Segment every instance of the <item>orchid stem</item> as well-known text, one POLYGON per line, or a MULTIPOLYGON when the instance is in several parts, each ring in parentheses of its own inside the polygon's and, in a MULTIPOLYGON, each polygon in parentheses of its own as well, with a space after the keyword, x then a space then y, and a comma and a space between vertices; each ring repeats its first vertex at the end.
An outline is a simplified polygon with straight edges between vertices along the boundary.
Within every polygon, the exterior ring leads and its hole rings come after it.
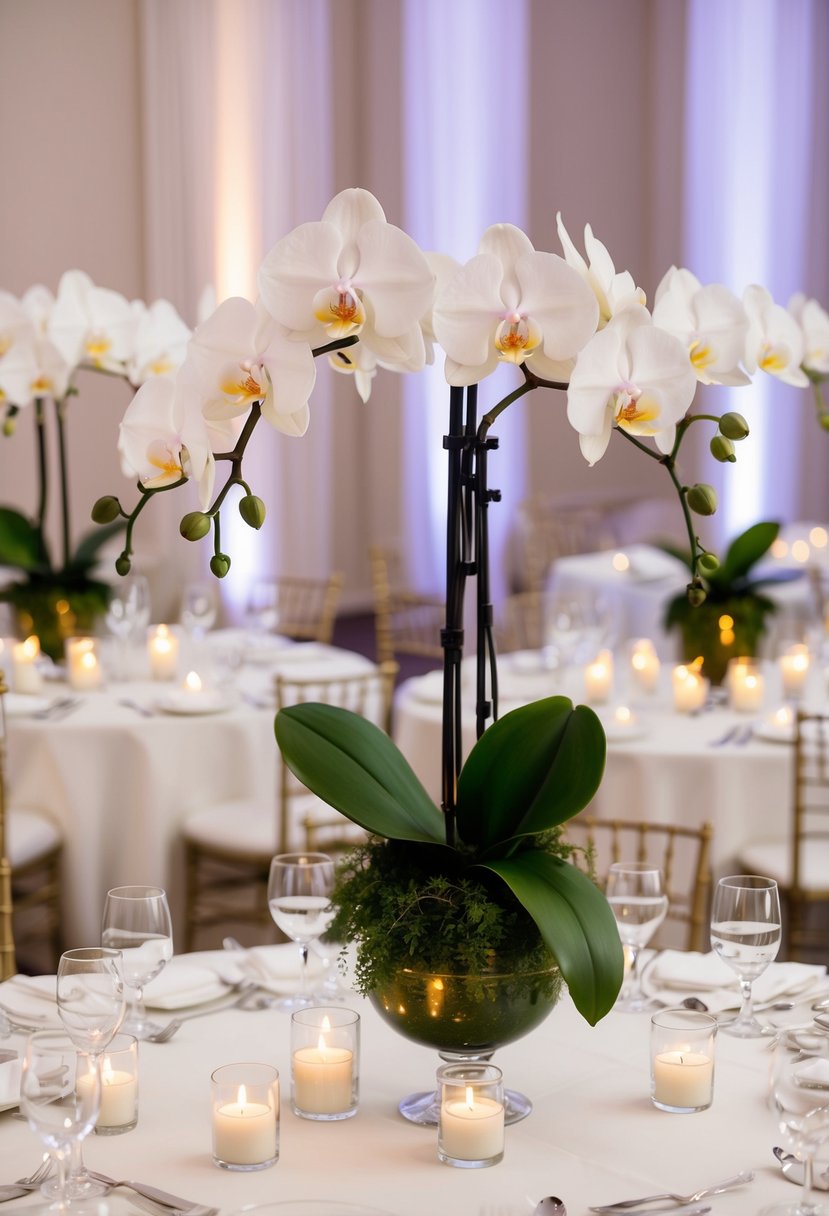
POLYGON ((36 519, 40 548, 39 559, 45 561, 46 553, 46 546, 44 534, 44 530, 48 501, 47 455, 44 410, 44 402, 42 398, 36 398, 34 415, 35 421, 38 458, 39 496, 36 519))
POLYGON ((67 568, 69 564, 71 555, 70 542, 70 517, 65 415, 65 398, 55 401, 58 438, 60 490, 61 497, 63 568, 67 568))

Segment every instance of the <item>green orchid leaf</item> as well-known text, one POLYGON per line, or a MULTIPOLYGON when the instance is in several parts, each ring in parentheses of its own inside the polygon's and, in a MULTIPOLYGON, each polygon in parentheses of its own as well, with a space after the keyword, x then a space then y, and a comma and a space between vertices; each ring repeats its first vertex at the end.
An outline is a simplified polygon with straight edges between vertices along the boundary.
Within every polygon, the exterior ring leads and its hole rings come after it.
POLYGON ((7 507, 0 507, 0 565, 27 570, 43 568, 45 556, 39 530, 28 518, 19 512, 7 507))
POLYGON ((719 568, 707 579, 713 587, 725 589, 745 577, 751 569, 767 552, 779 533, 780 525, 775 522, 760 522, 750 527, 732 541, 719 568))
POLYGON ((127 519, 119 519, 107 525, 99 526, 83 536, 76 549, 71 564, 73 568, 82 569, 88 569, 96 563, 100 549, 114 536, 123 531, 127 525, 127 519))
POLYGON ((606 744, 603 728, 594 712, 585 706, 574 708, 566 697, 552 697, 522 707, 504 715, 483 734, 465 762, 459 780, 457 802, 457 826, 462 841, 483 850, 519 836, 536 833, 557 826, 582 810, 597 792, 604 771, 606 744))
POLYGON ((622 984, 624 970, 622 949, 617 925, 607 900, 591 880, 571 864, 539 851, 530 850, 514 858, 484 863, 485 867, 501 878, 537 924, 543 938, 558 964, 577 1010, 593 1026, 612 1008, 622 984))
POLYGON ((362 716, 338 707, 316 703, 305 703, 281 710, 275 719, 275 735, 284 759, 290 769, 310 790, 352 821, 373 834, 387 838, 445 845, 445 827, 443 817, 400 752, 385 733, 362 716))

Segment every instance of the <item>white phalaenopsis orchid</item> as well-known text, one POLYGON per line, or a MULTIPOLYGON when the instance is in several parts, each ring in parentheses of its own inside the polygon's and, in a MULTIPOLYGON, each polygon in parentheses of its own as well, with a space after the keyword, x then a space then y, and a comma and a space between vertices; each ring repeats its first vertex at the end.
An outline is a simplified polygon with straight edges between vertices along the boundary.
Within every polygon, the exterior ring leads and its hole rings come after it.
POLYGON ((591 465, 600 459, 608 445, 614 424, 634 435, 653 437, 660 451, 670 452, 674 443, 676 427, 692 402, 696 387, 696 379, 683 345, 677 338, 654 325, 646 308, 634 305, 620 311, 588 343, 580 353, 571 377, 567 395, 567 418, 579 434, 582 453, 591 465))
POLYGON ((123 374, 133 353, 137 316, 125 297, 110 289, 97 287, 85 273, 73 269, 62 276, 53 308, 48 321, 48 335, 71 369, 83 364, 102 370, 123 374))
POLYGON ((630 272, 617 272, 606 246, 595 237, 590 224, 585 225, 585 248, 589 261, 585 260, 576 248, 565 227, 560 212, 556 215, 558 235, 561 242, 566 262, 583 277, 595 295, 599 306, 599 326, 603 327, 617 311, 631 304, 646 305, 645 291, 637 287, 630 272))
POLYGON ((804 370, 814 376, 821 377, 829 375, 829 315, 816 299, 808 299, 802 294, 795 294, 788 303, 788 310, 798 323, 803 334, 804 348, 801 365, 804 370))
POLYGON ((184 360, 191 332, 170 302, 161 299, 156 301, 148 308, 140 301, 133 301, 133 311, 137 321, 133 349, 127 368, 130 381, 137 386, 156 376, 174 376, 184 360))
POLYGON ((213 423, 246 415, 254 402, 261 401, 262 416, 276 429, 288 435, 300 436, 306 432, 309 420, 308 400, 315 384, 316 368, 310 348, 303 343, 291 341, 264 308, 239 297, 233 297, 224 301, 209 318, 197 328, 189 345, 186 366, 193 371, 200 386, 193 391, 202 398, 199 403, 204 417, 213 423))
POLYGON ((653 324, 677 337, 685 346, 699 383, 735 386, 750 383, 750 379, 739 366, 745 349, 748 320, 743 303, 726 287, 719 284, 703 285, 688 269, 671 267, 657 287, 653 312, 653 324))
POLYGON ((373 195, 362 189, 348 189, 340 193, 327 205, 321 221, 302 224, 281 240, 267 253, 259 272, 258 285, 266 310, 294 337, 316 346, 354 335, 382 362, 419 371, 426 361, 420 322, 431 306, 435 281, 422 252, 406 233, 387 222, 382 207, 373 195))
POLYGON ((36 336, 36 328, 30 315, 22 303, 10 293, 0 290, 0 362, 18 342, 32 343, 36 336))
POLYGON ((528 237, 514 225, 500 224, 486 229, 477 254, 450 278, 436 299, 433 315, 434 334, 446 353, 446 378, 452 386, 472 385, 492 373, 502 361, 525 366, 544 380, 567 380, 575 356, 595 331, 598 319, 598 303, 578 273, 556 255, 535 250, 528 237))
POLYGON ((0 360, 0 402, 6 401, 21 408, 29 405, 37 398, 62 399, 68 389, 70 369, 55 345, 43 337, 17 340, 0 360))
POLYGON ((744 361, 747 371, 751 374, 759 369, 793 386, 804 387, 810 382, 801 367, 805 349, 804 336, 800 326, 790 312, 775 302, 767 289, 759 285, 752 285, 745 289, 743 298, 749 323, 747 334, 744 361))
POLYGON ((215 465, 206 422, 198 410, 191 407, 185 378, 181 381, 158 377, 149 380, 139 389, 129 406, 120 425, 118 447, 125 475, 136 477, 146 489, 159 488, 173 484, 182 478, 192 478, 197 482, 201 504, 206 508, 212 495, 215 473, 215 465))

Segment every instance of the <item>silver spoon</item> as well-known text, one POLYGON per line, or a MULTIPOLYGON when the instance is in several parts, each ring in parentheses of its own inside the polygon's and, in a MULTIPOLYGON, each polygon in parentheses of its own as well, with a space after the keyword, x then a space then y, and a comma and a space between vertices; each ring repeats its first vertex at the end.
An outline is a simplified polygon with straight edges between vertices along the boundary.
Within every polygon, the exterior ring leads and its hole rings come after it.
POLYGON ((566 1216, 566 1208, 562 1200, 554 1196, 549 1196, 539 1201, 534 1211, 533 1216, 566 1216))
MULTIPOLYGON (((775 1146, 772 1151, 781 1164, 782 1172, 787 1179, 797 1185, 802 1186, 804 1181, 804 1165, 792 1154, 788 1153, 781 1147, 775 1146)), ((829 1191, 829 1167, 819 1172, 816 1168, 813 1173, 813 1188, 820 1190, 829 1191)))

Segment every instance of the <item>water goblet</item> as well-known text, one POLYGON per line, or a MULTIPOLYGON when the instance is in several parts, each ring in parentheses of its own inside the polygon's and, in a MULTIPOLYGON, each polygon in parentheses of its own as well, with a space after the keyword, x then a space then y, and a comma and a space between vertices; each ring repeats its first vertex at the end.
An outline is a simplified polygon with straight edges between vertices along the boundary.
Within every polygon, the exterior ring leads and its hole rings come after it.
MULTIPOLYGON (((98 1057, 114 1037, 124 1017, 125 1009, 124 985, 121 970, 121 951, 97 947, 69 950, 62 955, 58 966, 56 989, 58 1012, 66 1032, 79 1051, 98 1057)), ((65 1186, 66 1195, 73 1200, 104 1194, 107 1188, 92 1178, 84 1167, 81 1142, 77 1140, 72 1143, 70 1151, 70 1166, 65 1186)), ((44 1193, 57 1194, 57 1185, 53 1180, 44 1187, 44 1193)))
POLYGON ((606 888, 606 896, 616 919, 621 940, 630 957, 629 982, 622 992, 615 1008, 624 1012, 641 1012, 649 1008, 650 1002, 642 991, 640 964, 641 952, 663 921, 668 911, 668 898, 665 892, 660 867, 646 862, 617 862, 610 865, 606 888))
POLYGON ((147 1017, 143 996, 144 986, 157 976, 172 956, 173 950, 171 917, 165 890, 154 886, 133 885, 114 888, 107 893, 102 920, 102 945, 121 951, 123 957, 122 970, 124 983, 129 992, 129 1003, 122 1029, 138 1039, 146 1038, 158 1030, 159 1026, 147 1017))
POLYGON ((322 936, 334 918, 335 910, 330 901, 334 880, 334 864, 329 856, 319 853, 294 853, 277 855, 271 861, 268 885, 268 902, 272 918, 284 934, 300 946, 301 957, 299 987, 297 993, 276 1002, 277 1007, 287 1010, 302 1008, 314 1003, 308 992, 307 965, 310 943, 322 936))
POLYGON ((129 663, 130 645, 134 637, 146 630, 150 617, 150 596, 148 580, 142 575, 132 574, 121 579, 112 587, 105 618, 106 626, 116 639, 117 664, 117 678, 126 680, 129 675, 129 663))
POLYGON ((254 635, 270 634, 275 633, 279 620, 279 587, 274 581, 257 581, 251 588, 246 607, 246 617, 248 628, 254 635))
POLYGON ((181 623, 193 638, 201 638, 211 629, 215 622, 217 614, 217 603, 215 587, 208 583, 197 582, 189 584, 184 591, 181 608, 181 623))
POLYGON ((762 1025, 754 1015, 752 1007, 752 983, 777 956, 781 938, 781 914, 778 888, 775 880, 757 875, 738 875, 721 878, 714 893, 711 918, 710 937, 712 949, 738 975, 742 1006, 736 1019, 720 1023, 721 1030, 737 1037, 752 1038, 775 1033, 774 1029, 762 1025))
POLYGON ((804 1164, 804 1179, 802 1193, 793 1203, 778 1204, 762 1209, 761 1216, 829 1216, 829 1205, 816 1197, 813 1188, 814 1163, 817 1153, 829 1140, 829 1035, 814 1026, 805 1031, 796 1029, 781 1032, 774 1049, 770 1071, 769 1100, 783 1144, 804 1164))
MULTIPOLYGON (((32 1128, 41 1138, 55 1159, 57 1167, 56 1203, 53 1210, 63 1211, 70 1203, 66 1162, 73 1144, 80 1141, 92 1130, 99 1111, 101 1091, 99 1058, 91 1053, 79 1052, 71 1038, 62 1031, 42 1030, 30 1034, 24 1051, 20 1090, 20 1108, 32 1128)), ((41 1188, 44 1194, 52 1194, 52 1188, 45 1182, 41 1188)))

